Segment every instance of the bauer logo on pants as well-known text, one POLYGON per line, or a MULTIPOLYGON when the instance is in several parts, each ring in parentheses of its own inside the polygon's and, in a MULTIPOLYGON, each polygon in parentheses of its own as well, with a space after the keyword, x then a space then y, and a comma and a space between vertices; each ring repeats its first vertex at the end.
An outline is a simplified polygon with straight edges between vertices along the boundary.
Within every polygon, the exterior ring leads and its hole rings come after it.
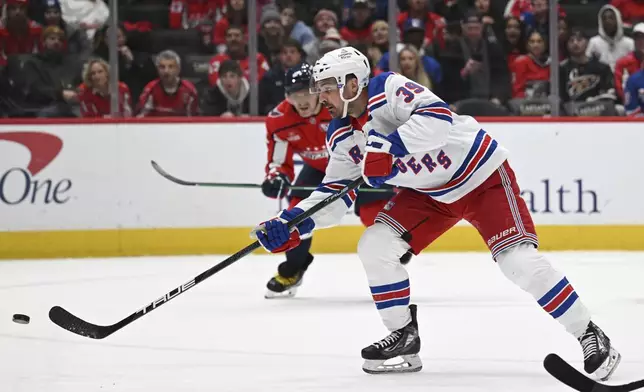
POLYGON ((10 205, 31 204, 65 204, 69 199, 67 193, 72 187, 71 179, 64 179, 60 180, 37 178, 37 175, 52 163, 63 149, 63 142, 57 135, 35 131, 21 131, 19 132, 0 132, 0 143, 10 142, 23 146, 30 152, 29 162, 26 167, 20 167, 21 162, 9 160, 9 165, 17 165, 1 168, 0 177, 0 204, 10 205))

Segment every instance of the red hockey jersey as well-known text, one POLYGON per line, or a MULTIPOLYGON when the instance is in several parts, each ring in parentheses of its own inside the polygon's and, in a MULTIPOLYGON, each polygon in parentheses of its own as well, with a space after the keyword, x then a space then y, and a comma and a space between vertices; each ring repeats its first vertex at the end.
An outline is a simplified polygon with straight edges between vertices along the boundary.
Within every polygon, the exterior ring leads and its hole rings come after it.
POLYGON ((40 42, 42 31, 42 26, 36 22, 29 20, 28 23, 29 25, 27 34, 23 36, 17 36, 9 31, 4 25, 0 25, 0 65, 5 65, 6 63, 7 56, 15 54, 26 54, 39 52, 40 46, 40 42))
MULTIPOLYGON (((78 95, 82 117, 109 117, 111 114, 110 106, 111 106, 110 95, 103 95, 97 91, 87 87, 84 83, 79 86, 79 95, 78 95)), ((132 117, 131 101, 131 97, 129 89, 123 82, 119 82, 119 113, 121 117, 132 117)))
POLYGON ((638 59, 634 51, 617 60, 614 71, 614 84, 617 95, 622 102, 624 101, 624 88, 629 77, 631 75, 640 70, 643 59, 642 58, 638 59))
POLYGON ((294 167, 293 154, 297 153, 305 163, 314 168, 324 172, 328 163, 329 156, 326 146, 326 134, 328 126, 332 118, 327 109, 323 107, 317 115, 307 118, 301 117, 290 103, 284 100, 268 114, 266 121, 268 154, 265 170, 266 174, 277 172, 284 174, 293 182, 294 176, 294 167))
MULTIPOLYGON (((209 82, 211 86, 215 85, 219 77, 219 68, 224 61, 232 59, 227 53, 222 53, 211 57, 209 69, 209 82)), ((257 59, 258 81, 262 79, 264 75, 270 68, 270 67, 264 56, 260 53, 257 54, 257 59)), ((250 74, 249 57, 247 57, 238 61, 246 79, 250 81, 250 74)))
POLYGON ((530 55, 525 55, 517 58, 514 63, 512 68, 513 74, 513 98, 524 98, 532 95, 526 93, 532 83, 540 81, 549 81, 550 73, 550 67, 549 63, 543 64, 538 63, 530 55))
POLYGON ((138 112, 138 117, 182 116, 193 116, 198 114, 198 94, 196 88, 190 81, 184 80, 180 80, 179 86, 175 92, 169 93, 164 89, 159 79, 155 79, 146 85, 139 99, 138 112))
POLYGON ((644 20, 644 2, 639 1, 635 0, 613 0, 609 3, 617 8, 620 12, 625 26, 629 26, 638 22, 644 20))
POLYGON ((186 29, 194 27, 204 20, 208 20, 214 23, 221 18, 222 11, 226 5, 226 0, 173 0, 170 5, 169 24, 170 28, 175 29, 186 29))

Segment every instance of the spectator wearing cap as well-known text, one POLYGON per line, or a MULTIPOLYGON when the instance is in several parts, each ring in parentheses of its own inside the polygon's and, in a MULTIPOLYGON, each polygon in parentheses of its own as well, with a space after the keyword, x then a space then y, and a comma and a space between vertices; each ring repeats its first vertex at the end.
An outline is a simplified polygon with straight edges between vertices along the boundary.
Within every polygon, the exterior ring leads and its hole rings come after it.
POLYGON ((597 56, 600 61, 608 65, 614 70, 617 60, 622 57, 633 51, 634 47, 634 43, 633 39, 624 35, 623 24, 620 11, 612 5, 604 5, 598 13, 598 34, 590 39, 587 50, 587 56, 597 56))
POLYGON ((560 64, 560 97, 563 102, 586 102, 600 100, 608 100, 613 101, 616 99, 614 87, 614 82, 613 75, 609 66, 601 62, 595 57, 591 57, 587 56, 586 51, 588 44, 588 38, 583 30, 577 28, 572 31, 567 43, 570 56, 560 64))
MULTIPOLYGON (((226 42, 227 52, 213 56, 210 61, 209 72, 209 82, 211 86, 215 85, 219 76, 219 69, 222 63, 227 60, 234 60, 238 62, 245 78, 250 81, 250 75, 249 56, 247 50, 246 42, 244 41, 243 32, 240 27, 230 26, 226 33, 226 42)), ((270 68, 267 61, 262 53, 257 53, 256 59, 258 74, 258 81, 261 81, 264 75, 270 68)))
POLYGON ((513 98, 537 98, 546 97, 549 93, 549 89, 544 87, 548 84, 550 76, 550 60, 547 49, 547 43, 539 31, 535 30, 529 33, 527 42, 528 54, 517 58, 511 68, 513 75, 513 98))
POLYGON ((87 55, 91 49, 90 42, 84 30, 79 29, 75 29, 66 23, 63 19, 59 0, 46 0, 43 10, 42 18, 45 27, 48 26, 58 26, 65 32, 66 38, 66 49, 67 53, 75 55, 87 55))
POLYGON ((288 38, 282 46, 279 56, 279 60, 265 75, 262 79, 259 85, 259 111, 261 115, 266 115, 283 100, 285 95, 284 86, 284 77, 286 70, 301 64, 304 60, 305 55, 299 42, 292 38, 288 38))
MULTIPOLYGON (((111 118, 110 72, 108 63, 101 59, 90 59, 85 65, 83 71, 83 82, 79 87, 79 98, 81 116, 93 118, 111 118)), ((119 117, 132 117, 132 107, 131 96, 128 86, 122 82, 118 82, 119 105, 118 114, 119 117)))
MULTIPOLYGON (((338 18, 334 11, 326 9, 322 9, 317 12, 314 18, 313 30, 316 38, 302 47, 307 54, 307 62, 310 64, 314 64, 321 56, 319 52, 320 43, 324 39, 329 29, 334 28, 337 33, 338 25, 338 18)), ((346 42, 342 41, 341 46, 346 45, 346 42)))
POLYGON ((278 57, 281 49, 281 46, 285 39, 285 30, 281 23, 281 16, 278 10, 274 5, 264 7, 262 12, 260 22, 260 30, 258 36, 258 51, 263 54, 271 67, 278 61, 278 57))
POLYGON ((644 21, 644 1, 636 0, 613 0, 609 3, 615 7, 619 10, 625 23, 628 28, 638 22, 644 21))
POLYGON ((427 10, 427 0, 408 0, 409 11, 400 13, 398 17, 397 24, 401 32, 405 32, 405 24, 410 19, 415 19, 419 20, 423 23, 425 35, 424 42, 420 47, 436 44, 440 46, 444 46, 444 30, 446 26, 445 19, 441 16, 427 10))
MULTIPOLYGON (((520 17, 527 28, 531 30, 538 30, 546 38, 549 34, 549 0, 532 0, 531 6, 528 11, 523 11, 520 15, 520 17)), ((564 10, 559 5, 559 18, 564 18, 566 15, 564 10)))
POLYGON ((229 27, 234 26, 241 29, 244 39, 247 40, 248 28, 247 10, 245 0, 227 0, 226 11, 223 17, 217 22, 213 31, 213 37, 212 42, 216 47, 217 53, 222 53, 226 51, 226 41, 229 27))
POLYGON ((350 17, 340 31, 341 37, 351 45, 358 43, 369 43, 371 38, 372 13, 367 0, 354 0, 351 10, 350 17))
MULTIPOLYGON (((131 48, 128 40, 128 36, 123 26, 119 26, 117 30, 118 73, 120 81, 124 82, 130 89, 134 101, 136 101, 146 85, 151 81, 155 79, 157 73, 156 68, 148 53, 131 48)), ((109 37, 109 26, 104 26, 95 34, 93 42, 93 57, 97 57, 109 62, 109 49, 108 45, 109 37)))
POLYGON ((206 114, 213 116, 231 117, 247 115, 250 113, 249 106, 249 82, 243 77, 243 73, 238 63, 232 60, 227 60, 222 63, 220 70, 220 76, 215 85, 209 91, 209 95, 205 107, 206 114))
POLYGON ((0 66, 6 64, 7 56, 17 54, 26 54, 38 52, 42 31, 41 25, 31 20, 27 16, 27 12, 28 0, 6 0, 5 6, 4 19, 0 26, 0 66))
POLYGON ((342 47, 348 44, 344 41, 343 41, 337 29, 333 28, 330 28, 322 39, 319 45, 319 55, 320 57, 327 53, 331 51, 342 47))
POLYGON ((175 51, 167 50, 160 53, 156 58, 156 64, 159 77, 148 84, 139 98, 137 113, 137 117, 182 116, 195 116, 199 114, 199 106, 198 94, 196 89, 192 82, 180 78, 181 61, 179 56, 175 51))
POLYGON ((11 75, 10 79, 21 80, 20 84, 25 92, 25 105, 32 108, 38 108, 37 117, 70 117, 75 116, 74 109, 77 98, 76 86, 81 83, 81 65, 74 56, 65 56, 64 49, 65 33, 57 26, 49 26, 42 31, 42 52, 33 55, 26 61, 20 70, 14 70, 21 75, 11 75))
POLYGON ((640 70, 644 60, 644 23, 639 23, 634 26, 632 34, 634 41, 634 50, 625 56, 617 60, 614 72, 614 83, 618 99, 622 102, 624 102, 624 87, 628 78, 636 72, 640 70))
MULTIPOLYGON (((434 58, 425 54, 422 44, 425 38, 425 25, 419 19, 407 19, 404 25, 403 42, 398 44, 396 48, 398 53, 406 46, 413 46, 419 54, 421 62, 426 73, 432 81, 434 85, 438 85, 442 80, 442 74, 441 67, 438 61, 434 58)), ((385 52, 382 56, 376 66, 373 74, 377 74, 389 71, 389 52, 385 52)))
POLYGON ((303 46, 314 40, 315 36, 312 29, 302 21, 297 19, 294 3, 290 1, 282 6, 280 14, 281 18, 281 22, 285 30, 285 34, 291 38, 296 40, 303 46))
POLYGON ((74 29, 80 29, 84 31, 90 41, 99 29, 106 25, 109 15, 109 9, 103 0, 61 0, 60 2, 63 20, 74 29))
POLYGON ((367 50, 369 58, 371 62, 371 68, 374 69, 382 57, 384 53, 388 52, 389 48, 389 28, 388 23, 382 20, 376 20, 371 26, 371 42, 367 50))
POLYGON ((470 9, 463 19, 462 24, 463 37, 448 40, 444 49, 437 50, 437 58, 443 71, 442 96, 449 104, 468 98, 488 100, 496 104, 502 104, 511 96, 510 76, 503 50, 498 43, 486 39, 483 35, 483 25, 480 17, 476 11, 470 9))

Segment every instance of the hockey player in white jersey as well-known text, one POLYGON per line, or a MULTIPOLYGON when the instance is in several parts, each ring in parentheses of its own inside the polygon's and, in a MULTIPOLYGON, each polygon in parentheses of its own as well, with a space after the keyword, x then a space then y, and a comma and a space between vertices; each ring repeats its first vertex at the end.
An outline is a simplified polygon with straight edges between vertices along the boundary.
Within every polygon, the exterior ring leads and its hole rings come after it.
POLYGON ((328 129, 327 140, 330 159, 323 182, 318 189, 294 208, 258 226, 253 232, 268 251, 281 252, 297 246, 300 237, 312 231, 338 224, 356 197, 351 193, 305 220, 289 233, 287 222, 360 176, 375 188, 385 183, 403 188, 378 214, 374 225, 366 229, 358 244, 358 254, 366 272, 374 301, 384 323, 391 333, 383 339, 363 349, 364 370, 369 373, 420 371, 422 364, 419 356, 420 344, 415 305, 410 305, 410 285, 407 270, 398 260, 407 251, 417 254, 463 218, 479 231, 501 271, 506 277, 535 298, 538 304, 578 340, 582 348, 586 372, 593 373, 603 380, 608 379, 619 363, 621 357, 602 330, 592 322, 589 312, 563 273, 555 269, 537 249, 538 241, 534 225, 507 159, 508 151, 490 136, 474 118, 451 113, 448 105, 426 88, 398 74, 385 73, 371 79, 368 60, 358 51, 348 46, 325 54, 314 66, 314 90, 334 118, 328 129), (384 362, 400 356, 403 362, 395 367, 384 362))

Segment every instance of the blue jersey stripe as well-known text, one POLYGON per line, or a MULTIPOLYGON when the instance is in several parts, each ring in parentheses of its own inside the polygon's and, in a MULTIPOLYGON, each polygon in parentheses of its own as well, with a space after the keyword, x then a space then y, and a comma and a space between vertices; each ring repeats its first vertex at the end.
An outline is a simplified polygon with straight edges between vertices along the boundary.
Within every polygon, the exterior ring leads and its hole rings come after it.
POLYGON ((429 112, 413 112, 412 115, 418 115, 430 117, 435 118, 449 122, 451 125, 453 122, 452 117, 444 114, 441 114, 429 112))
POLYGON ((331 151, 334 151, 338 143, 352 136, 353 132, 349 131, 347 131, 347 132, 335 138, 331 147, 331 151))
POLYGON ((542 307, 546 306, 553 299, 569 284, 568 279, 564 278, 540 299, 538 300, 538 304, 542 307))
POLYGON ((400 282, 389 284, 378 286, 372 286, 370 287, 372 294, 378 294, 393 291, 400 290, 409 287, 409 279, 400 282))

